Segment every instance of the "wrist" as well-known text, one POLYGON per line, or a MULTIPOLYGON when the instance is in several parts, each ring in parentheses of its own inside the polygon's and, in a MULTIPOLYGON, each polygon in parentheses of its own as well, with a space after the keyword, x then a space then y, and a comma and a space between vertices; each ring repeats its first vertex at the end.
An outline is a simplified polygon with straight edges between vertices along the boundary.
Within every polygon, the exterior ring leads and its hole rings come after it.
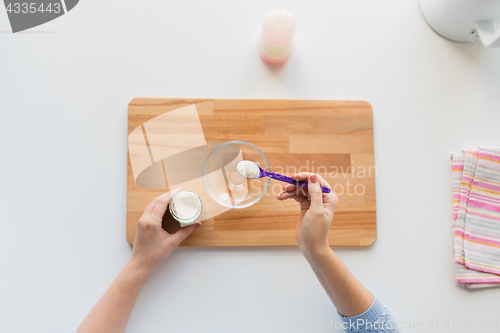
POLYGON ((325 245, 311 246, 301 246, 300 248, 302 253, 306 259, 311 260, 312 258, 312 260, 326 256, 333 252, 333 251, 328 244, 323 244, 325 245))
POLYGON ((155 268, 142 264, 138 262, 133 258, 131 258, 124 268, 132 274, 139 279, 145 281, 148 279, 155 269, 155 268))

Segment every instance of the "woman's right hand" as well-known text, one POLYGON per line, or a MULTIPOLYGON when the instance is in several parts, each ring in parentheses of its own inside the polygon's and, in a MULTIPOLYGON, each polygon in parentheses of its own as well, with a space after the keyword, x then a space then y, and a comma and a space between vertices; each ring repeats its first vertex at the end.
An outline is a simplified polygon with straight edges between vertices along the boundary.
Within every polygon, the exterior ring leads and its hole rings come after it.
POLYGON ((292 176, 293 179, 299 181, 308 181, 308 189, 303 187, 297 187, 296 185, 288 184, 283 186, 284 192, 279 194, 276 199, 281 200, 293 199, 300 204, 301 210, 298 222, 296 228, 296 241, 303 252, 316 252, 325 250, 329 248, 328 233, 332 222, 334 211, 338 201, 337 197, 333 192, 327 193, 323 193, 320 186, 331 187, 321 176, 304 172, 292 176))

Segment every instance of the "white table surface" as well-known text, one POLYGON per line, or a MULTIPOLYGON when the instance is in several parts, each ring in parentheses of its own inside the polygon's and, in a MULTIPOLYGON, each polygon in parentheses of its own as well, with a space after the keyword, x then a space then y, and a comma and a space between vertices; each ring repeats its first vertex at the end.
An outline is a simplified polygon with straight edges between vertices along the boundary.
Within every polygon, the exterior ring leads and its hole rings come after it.
MULTIPOLYGON (((451 188, 449 155, 465 145, 500 144, 500 50, 489 50, 477 44, 459 44, 441 38, 427 26, 416 1, 218 1, 82 1, 65 16, 23 33, 11 34, 5 11, 0 9, 0 75, 1 149, 0 222, 0 332, 72 332, 116 276, 132 252, 125 239, 127 139, 127 103, 134 97, 183 97, 366 100, 374 107, 375 153, 379 174, 377 181, 378 241, 370 248, 339 248, 335 249, 358 278, 390 308, 397 321, 410 324, 421 322, 424 329, 411 329, 407 332, 424 332, 429 322, 438 322, 441 332, 499 332, 492 328, 498 313, 499 289, 466 291, 454 282, 451 229, 451 188), (255 41, 264 13, 275 7, 285 7, 295 15, 297 24, 297 49, 286 64, 275 69, 259 59, 255 41), (452 330, 453 320, 490 321, 490 328, 452 330)), ((153 275, 140 294, 126 332, 320 332, 309 325, 326 320, 339 321, 334 308, 297 248, 179 248, 153 275)))

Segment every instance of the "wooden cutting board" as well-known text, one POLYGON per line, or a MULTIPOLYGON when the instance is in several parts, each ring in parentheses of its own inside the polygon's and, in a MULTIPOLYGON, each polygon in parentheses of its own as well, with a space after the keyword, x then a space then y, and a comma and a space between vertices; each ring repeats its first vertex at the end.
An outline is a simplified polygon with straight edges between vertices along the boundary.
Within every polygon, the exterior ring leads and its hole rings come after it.
MULTIPOLYGON (((130 102, 128 110, 128 133, 145 122, 164 113, 195 103, 207 143, 237 140, 247 141, 259 147, 267 156, 274 170, 291 167, 307 169, 323 176, 333 188, 339 199, 329 236, 330 246, 371 246, 377 238, 376 221, 375 179, 372 108, 369 103, 362 101, 282 100, 202 99, 168 98, 136 98, 130 102)), ((274 195, 266 195, 260 202, 246 209, 233 209, 206 221, 183 242, 180 246, 295 246, 295 227, 299 213, 299 204, 290 200, 283 202, 277 201, 274 195)), ((139 188, 135 183, 129 155, 127 182, 127 241, 133 245, 137 223, 144 209, 152 199, 165 191, 139 188)), ((169 232, 174 232, 180 228, 168 211, 163 220, 163 228, 169 232)), ((272 180, 269 190, 278 193, 283 183, 272 180)))

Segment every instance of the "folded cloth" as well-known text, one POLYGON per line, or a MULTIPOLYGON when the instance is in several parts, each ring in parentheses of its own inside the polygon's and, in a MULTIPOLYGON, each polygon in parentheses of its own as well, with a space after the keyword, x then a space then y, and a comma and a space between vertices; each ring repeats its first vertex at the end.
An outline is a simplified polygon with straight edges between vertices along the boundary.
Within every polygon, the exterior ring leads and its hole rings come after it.
POLYGON ((496 287, 500 286, 500 283, 493 283, 489 284, 485 283, 484 284, 478 283, 472 283, 468 284, 462 284, 463 287, 467 289, 471 289, 488 288, 496 287))
POLYGON ((463 264, 465 263, 464 245, 464 239, 463 239, 465 227, 465 223, 470 190, 475 173, 477 162, 478 150, 470 147, 463 147, 464 159, 463 169, 459 192, 459 199, 458 210, 454 228, 455 234, 454 238, 455 258, 455 262, 463 264))
POLYGON ((453 200, 453 230, 455 230, 455 221, 458 215, 458 209, 460 201, 460 187, 463 173, 464 163, 464 154, 452 154, 451 158, 452 166, 452 178, 453 200))
POLYGON ((500 286, 500 276, 495 274, 487 273, 470 269, 463 265, 455 262, 455 276, 456 282, 462 284, 463 287, 471 289, 476 288, 485 288, 489 287, 500 286))
MULTIPOLYGON (((474 156, 474 150, 466 146, 463 151, 467 154, 454 154, 451 159, 452 163, 453 208, 453 227, 455 238, 455 249, 458 247, 463 253, 463 231, 465 224, 466 211, 468 200, 468 195, 471 187, 470 176, 475 173, 474 161, 477 161, 474 156), (457 222, 459 211, 461 211, 460 217, 464 219, 459 221, 461 223, 461 229, 457 232, 457 222), (468 163, 466 167, 466 173, 464 180, 463 175, 465 159, 465 155, 469 155, 467 158, 468 163), (460 203, 462 203, 462 210, 460 210, 460 203), (461 187, 463 182, 464 188, 461 187)), ((500 276, 470 269, 463 265, 461 260, 455 260, 455 277, 457 282, 462 284, 462 286, 469 289, 493 287, 500 286, 500 276)))
POLYGON ((489 273, 500 274, 500 148, 488 147, 479 147, 479 153, 476 170, 470 191, 465 223, 464 242, 465 264, 468 268, 489 273))

